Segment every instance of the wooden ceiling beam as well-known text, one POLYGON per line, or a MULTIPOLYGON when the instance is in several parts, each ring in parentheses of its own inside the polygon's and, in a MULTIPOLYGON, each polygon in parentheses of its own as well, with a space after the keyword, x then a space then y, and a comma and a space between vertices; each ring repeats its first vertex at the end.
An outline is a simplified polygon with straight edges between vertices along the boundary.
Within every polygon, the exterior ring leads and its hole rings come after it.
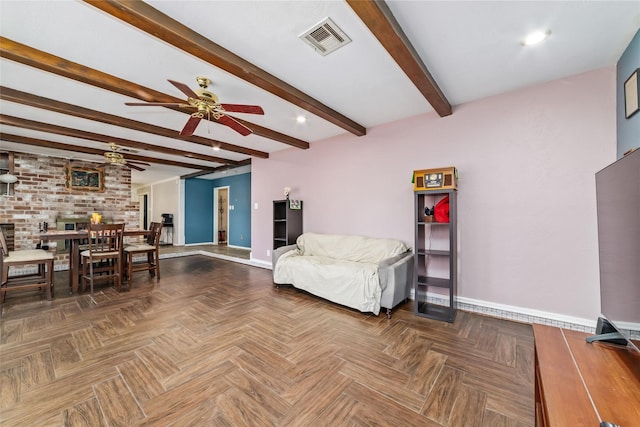
MULTIPOLYGON (((0 100, 13 102, 33 107, 95 121, 170 138, 183 140, 188 138, 189 142, 209 147, 209 148, 218 147, 223 150, 224 144, 218 141, 198 136, 184 137, 184 139, 177 134, 175 130, 160 127, 146 123, 133 120, 58 101, 24 92, 2 86, 0 86, 0 100)), ((242 154, 263 158, 268 158, 268 153, 252 149, 246 148, 242 154)), ((148 150, 155 151, 159 151, 155 148, 163 149, 161 147, 150 144, 146 144, 148 150)), ((200 155, 202 160, 213 161, 210 156, 200 155)), ((197 154, 189 153, 191 158, 196 158, 197 154)), ((140 146, 132 148, 143 148, 140 146)), ((170 154, 181 155, 175 153, 170 154)))
MULTIPOLYGON (((0 56, 7 59, 45 71, 129 97, 149 102, 184 103, 184 99, 174 97, 94 69, 82 65, 0 36, 0 56)), ((243 120, 245 125, 253 130, 255 135, 271 139, 282 143, 300 148, 309 148, 309 143, 243 120)), ((246 154, 247 148, 241 147, 220 141, 215 141, 222 149, 246 154)), ((187 141, 195 142, 196 136, 181 136, 174 130, 175 138, 187 141)), ((165 107, 186 114, 191 114, 192 110, 178 107, 165 107)), ((211 121, 215 121, 212 117, 211 121)))
MULTIPOLYGON (((3 133, 2 140, 28 145, 43 147, 71 152, 103 156, 106 150, 95 149, 93 148, 61 143, 16 135, 3 133)), ((124 153, 125 159, 172 166, 201 170, 204 169, 205 174, 213 173, 216 168, 206 169, 201 165, 163 159, 154 158, 132 154, 124 153)))
POLYGON ((204 170, 184 175, 180 176, 180 179, 184 179, 195 178, 202 176, 208 175, 213 173, 220 172, 237 168, 243 166, 252 164, 250 158, 240 162, 235 166, 226 165, 215 168, 212 170, 204 170))
POLYGON ((442 117, 452 114, 452 109, 450 104, 397 21, 386 3, 380 0, 347 0, 348 4, 364 23, 419 90, 438 114, 442 117))
POLYGON ((83 0, 95 7, 171 45, 236 76, 324 119, 358 136, 366 135, 366 128, 323 104, 310 96, 215 43, 142 1, 114 0, 83 0))
POLYGON ((0 114, 0 124, 28 129, 42 132, 46 132, 64 136, 107 143, 114 143, 121 146, 146 150, 151 150, 168 154, 202 160, 215 163, 237 165, 238 161, 220 158, 219 157, 202 155, 172 148, 159 146, 106 135, 83 131, 61 126, 0 114))

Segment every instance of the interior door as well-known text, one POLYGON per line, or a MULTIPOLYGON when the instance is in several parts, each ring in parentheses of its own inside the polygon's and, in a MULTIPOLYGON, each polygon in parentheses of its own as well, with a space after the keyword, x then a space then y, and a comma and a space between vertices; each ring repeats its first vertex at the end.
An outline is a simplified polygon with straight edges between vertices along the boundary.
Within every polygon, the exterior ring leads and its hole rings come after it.
POLYGON ((220 245, 225 245, 228 243, 229 229, 229 186, 225 187, 219 187, 214 189, 214 243, 220 245))
POLYGON ((144 194, 139 196, 139 223, 141 228, 145 230, 149 230, 148 217, 148 211, 149 207, 148 198, 148 194, 144 194))

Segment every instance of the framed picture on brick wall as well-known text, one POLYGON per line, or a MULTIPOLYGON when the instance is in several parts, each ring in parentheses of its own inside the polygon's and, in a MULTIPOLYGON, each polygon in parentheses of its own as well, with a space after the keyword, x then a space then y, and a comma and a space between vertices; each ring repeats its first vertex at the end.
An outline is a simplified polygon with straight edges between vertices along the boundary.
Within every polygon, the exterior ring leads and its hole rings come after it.
POLYGON ((67 189, 78 191, 89 191, 100 192, 104 191, 104 171, 100 169, 96 169, 83 167, 75 167, 68 164, 65 168, 65 185, 67 189))

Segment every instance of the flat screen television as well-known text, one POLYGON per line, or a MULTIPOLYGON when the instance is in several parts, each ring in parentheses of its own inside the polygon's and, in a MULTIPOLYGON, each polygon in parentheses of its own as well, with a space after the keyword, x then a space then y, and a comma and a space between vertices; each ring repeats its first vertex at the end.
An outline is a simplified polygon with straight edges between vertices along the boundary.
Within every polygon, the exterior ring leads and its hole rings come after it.
POLYGON ((600 281, 601 315, 597 322, 596 335, 589 337, 587 341, 606 341, 629 346, 639 351, 638 341, 632 340, 632 331, 640 331, 640 149, 637 149, 596 173, 596 192, 600 281))

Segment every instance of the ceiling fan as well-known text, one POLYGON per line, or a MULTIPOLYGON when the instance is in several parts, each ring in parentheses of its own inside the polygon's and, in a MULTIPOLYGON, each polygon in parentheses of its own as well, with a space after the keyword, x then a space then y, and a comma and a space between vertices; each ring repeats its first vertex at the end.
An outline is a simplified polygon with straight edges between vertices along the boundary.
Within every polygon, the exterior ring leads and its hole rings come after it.
POLYGON ((109 143, 111 150, 104 153, 104 155, 106 162, 97 167, 102 167, 110 165, 124 166, 133 169, 144 171, 145 169, 137 165, 151 166, 149 165, 151 164, 143 162, 128 160, 124 156, 120 151, 130 151, 132 152, 136 150, 125 149, 121 148, 117 144, 113 143, 109 143))
POLYGON ((152 102, 144 103, 128 102, 124 105, 133 106, 163 106, 189 108, 194 108, 197 110, 192 113, 186 124, 180 133, 183 136, 191 136, 202 118, 213 118, 220 123, 226 125, 244 136, 251 134, 252 130, 245 126, 237 120, 226 114, 228 112, 239 113, 258 114, 263 115, 265 111, 259 106, 251 105, 218 103, 218 98, 215 94, 206 90, 211 82, 207 77, 197 77, 196 79, 201 89, 193 91, 185 84, 171 80, 167 80, 187 96, 187 103, 172 103, 152 102))

